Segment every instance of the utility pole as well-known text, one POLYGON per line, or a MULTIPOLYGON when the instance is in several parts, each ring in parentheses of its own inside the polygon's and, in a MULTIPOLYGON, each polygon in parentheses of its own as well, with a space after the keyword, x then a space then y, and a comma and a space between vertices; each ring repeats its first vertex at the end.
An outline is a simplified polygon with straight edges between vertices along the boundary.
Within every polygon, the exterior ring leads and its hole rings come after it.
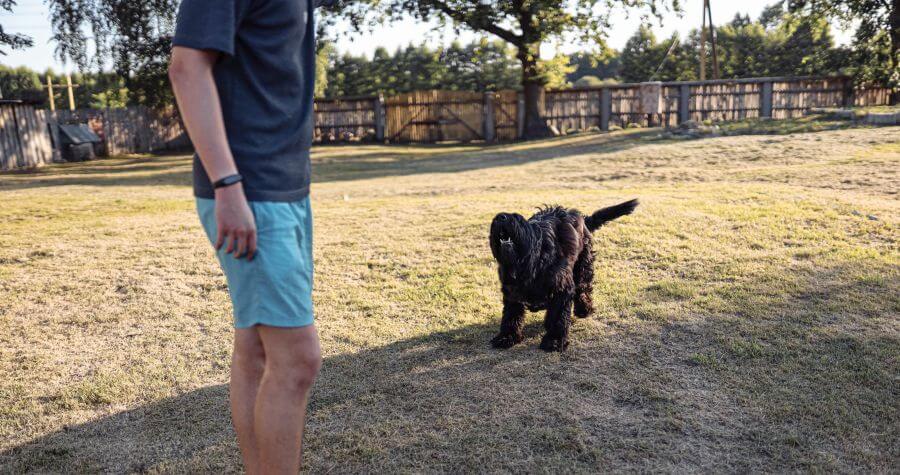
POLYGON ((713 23, 711 12, 710 0, 703 0, 703 10, 700 45, 700 81, 706 80, 706 53, 707 31, 707 18, 709 22, 709 35, 712 52, 713 79, 720 79, 717 52, 717 42, 715 30, 713 23))
MULTIPOLYGON (((65 86, 67 90, 69 109, 73 111, 76 109, 74 94, 74 89, 82 86, 79 84, 73 84, 71 78, 71 74, 66 74, 66 84, 65 86)), ((48 96, 49 106, 51 111, 56 111, 54 91, 54 86, 52 76, 48 73, 46 85, 42 86, 48 90, 48 96)), ((64 87, 60 83, 59 88, 64 87)))
POLYGON ((705 49, 706 41, 706 12, 707 0, 703 0, 702 19, 700 38, 700 81, 706 81, 706 47, 705 49))
POLYGON ((49 73, 47 76, 47 84, 49 100, 50 110, 54 111, 56 110, 53 89, 52 77, 49 73))
POLYGON ((710 0, 705 0, 706 4, 706 7, 709 19, 710 37, 712 45, 713 73, 713 79, 720 79, 719 71, 719 67, 717 53, 717 46, 716 31, 713 23, 711 11, 710 0))
POLYGON ((73 89, 73 85, 71 79, 71 75, 67 73, 66 78, 67 87, 68 91, 69 107, 71 111, 75 111, 76 107, 75 108, 75 103, 73 89))

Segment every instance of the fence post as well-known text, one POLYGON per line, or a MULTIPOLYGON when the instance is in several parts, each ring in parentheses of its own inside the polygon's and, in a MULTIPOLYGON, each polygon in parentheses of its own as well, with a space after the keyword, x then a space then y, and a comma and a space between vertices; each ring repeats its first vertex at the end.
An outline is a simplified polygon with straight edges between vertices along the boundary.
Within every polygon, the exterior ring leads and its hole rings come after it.
POLYGON ((853 107, 855 104, 855 91, 852 77, 851 79, 848 77, 843 79, 843 94, 842 107, 853 107))
POLYGON ((484 119, 483 123, 484 127, 484 139, 488 142, 493 142, 496 137, 494 105, 494 92, 484 92, 484 105, 483 109, 484 115, 484 119))
POLYGON ((759 114, 760 118, 772 118, 773 114, 773 82, 767 81, 760 84, 760 112, 759 114))
POLYGON ((600 111, 600 129, 603 131, 609 131, 609 126, 610 118, 612 110, 611 91, 608 87, 601 90, 600 111))
POLYGON ((682 84, 679 89, 678 118, 678 123, 681 124, 688 122, 690 119, 690 85, 682 84))
POLYGON ((517 131, 517 138, 521 139, 524 137, 525 117, 525 107, 524 96, 522 92, 517 93, 517 107, 516 111, 517 131))
POLYGON ((386 115, 384 109, 384 98, 382 93, 379 93, 374 101, 375 131, 375 137, 377 142, 384 142, 385 138, 385 119, 386 115))

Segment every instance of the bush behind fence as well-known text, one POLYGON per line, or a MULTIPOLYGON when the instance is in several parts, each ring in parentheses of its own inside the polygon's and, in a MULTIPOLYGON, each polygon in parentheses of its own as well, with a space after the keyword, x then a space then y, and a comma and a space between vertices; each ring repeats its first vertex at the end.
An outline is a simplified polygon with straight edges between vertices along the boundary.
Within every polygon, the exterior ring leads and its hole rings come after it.
MULTIPOLYGON (((551 90, 546 92, 544 103, 545 117, 552 126, 563 133, 594 128, 601 130, 637 124, 643 126, 674 126, 685 121, 730 120, 764 117, 779 119, 798 117, 813 108, 888 105, 892 90, 885 88, 856 88, 848 77, 823 78, 768 78, 662 83, 659 113, 645 114, 641 107, 641 84, 623 84, 584 89, 551 90)), ((524 107, 522 94, 514 91, 480 93, 461 91, 418 91, 386 98, 380 96, 316 100, 315 105, 315 140, 320 143, 366 141, 384 142, 499 141, 514 140, 522 136, 524 107)), ((102 151, 111 155, 160 151, 188 147, 189 143, 174 111, 159 112, 140 107, 100 110, 44 111, 10 101, 0 104, 0 169, 29 168, 60 159, 53 125, 61 123, 87 123, 102 139, 102 151)))

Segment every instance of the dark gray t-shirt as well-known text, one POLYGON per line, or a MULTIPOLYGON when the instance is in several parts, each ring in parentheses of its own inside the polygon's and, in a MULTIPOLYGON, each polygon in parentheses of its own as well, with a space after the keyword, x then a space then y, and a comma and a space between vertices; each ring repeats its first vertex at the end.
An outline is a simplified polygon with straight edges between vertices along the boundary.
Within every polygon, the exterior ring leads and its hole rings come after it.
MULTIPOLYGON (((313 122, 313 97, 315 74, 315 32, 313 16, 315 0, 183 0, 179 10, 173 44, 194 49, 213 50, 223 53, 214 68, 214 76, 220 98, 228 141, 239 172, 244 178, 243 185, 248 201, 298 201, 309 195, 310 171, 309 152, 312 140, 313 122)), ((194 160, 194 195, 203 198, 214 198, 213 188, 197 156, 194 160)))

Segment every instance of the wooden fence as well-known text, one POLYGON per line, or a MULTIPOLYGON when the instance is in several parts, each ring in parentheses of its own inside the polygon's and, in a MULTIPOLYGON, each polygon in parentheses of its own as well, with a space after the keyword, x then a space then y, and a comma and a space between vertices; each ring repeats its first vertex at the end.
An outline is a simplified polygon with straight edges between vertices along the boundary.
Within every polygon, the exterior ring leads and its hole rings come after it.
POLYGON ((80 123, 87 123, 101 139, 104 152, 109 155, 133 153, 147 153, 155 151, 187 147, 191 145, 185 135, 177 115, 174 111, 158 112, 142 107, 131 107, 119 109, 81 109, 74 111, 63 110, 50 113, 53 121, 63 124, 80 123))
MULTIPOLYGON (((743 79, 660 83, 661 97, 659 111, 648 115, 642 108, 640 84, 619 84, 594 88, 555 90, 547 91, 544 103, 544 116, 552 126, 563 133, 594 128, 608 131, 612 126, 624 127, 634 123, 643 126, 675 126, 686 121, 722 121, 761 118, 783 119, 798 117, 813 108, 885 105, 889 103, 891 90, 884 88, 856 89, 849 77, 812 78, 774 78, 743 79)), ((479 93, 452 91, 420 91, 385 99, 381 97, 357 99, 347 118, 336 116, 334 110, 329 111, 328 121, 317 119, 317 137, 324 137, 331 128, 340 127, 326 124, 358 123, 359 106, 369 111, 362 126, 367 128, 367 134, 356 134, 352 137, 374 137, 376 141, 407 142, 470 141, 513 140, 522 137, 524 104, 521 93, 514 91, 479 93)), ((330 140, 340 140, 340 136, 332 135, 330 140)))
MULTIPOLYGON (((766 118, 781 119, 801 116, 812 108, 889 105, 891 90, 884 88, 857 89, 848 77, 803 77, 799 78, 762 78, 661 83, 658 112, 648 114, 643 110, 641 84, 621 84, 590 88, 547 91, 543 107, 547 122, 562 133, 593 128, 601 130, 637 124, 644 126, 675 126, 688 120, 738 120, 748 118, 766 118)), ((505 91, 483 93, 452 91, 419 91, 387 98, 380 96, 316 100, 314 140, 318 142, 374 141, 378 142, 507 141, 522 137, 524 122, 524 102, 521 92, 505 91)), ((14 101, 0 101, 0 169, 28 168, 59 159, 58 138, 53 136, 55 123, 88 123, 102 139, 103 151, 108 154, 141 153, 189 146, 189 142, 174 112, 160 113, 138 107, 122 109, 62 111, 40 111, 14 101)))
POLYGON ((382 104, 384 99, 374 96, 364 97, 332 99, 317 99, 314 104, 315 118, 315 127, 314 140, 318 142, 326 142, 364 140, 375 140, 377 136, 383 137, 383 122, 375 118, 383 116, 382 104))
POLYGON ((0 170, 5 170, 17 168, 29 168, 52 162, 59 157, 55 153, 50 136, 46 111, 40 111, 16 101, 0 101, 0 170))
POLYGON ((49 111, 35 109, 31 106, 14 101, 0 102, 0 170, 33 167, 60 160, 59 139, 55 125, 79 123, 86 124, 101 138, 101 153, 108 155, 135 153, 145 153, 191 146, 174 112, 160 113, 142 107, 96 110, 92 109, 49 111))

